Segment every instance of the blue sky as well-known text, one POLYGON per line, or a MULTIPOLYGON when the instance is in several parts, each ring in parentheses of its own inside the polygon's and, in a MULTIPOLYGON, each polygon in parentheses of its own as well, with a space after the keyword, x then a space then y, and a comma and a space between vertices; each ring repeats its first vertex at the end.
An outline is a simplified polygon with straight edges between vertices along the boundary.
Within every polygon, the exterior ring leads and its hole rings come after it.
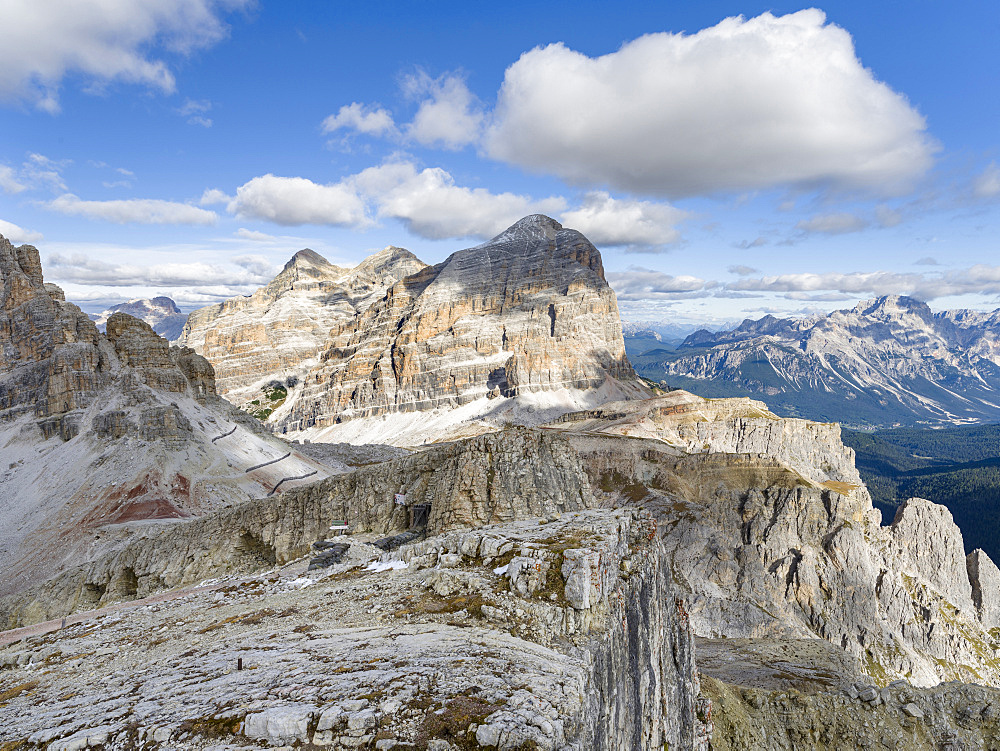
POLYGON ((224 0, 9 0, 0 6, 7 61, 0 73, 0 234, 39 246, 47 277, 89 311, 135 296, 170 295, 185 309, 249 291, 270 278, 294 251, 309 246, 345 266, 390 243, 409 248, 430 264, 488 237, 525 214, 540 210, 587 234, 601 249, 625 319, 709 324, 763 315, 831 310, 877 294, 913 293, 934 307, 1000 308, 1000 49, 1000 8, 994 2, 838 2, 820 6, 748 3, 345 3, 224 0))

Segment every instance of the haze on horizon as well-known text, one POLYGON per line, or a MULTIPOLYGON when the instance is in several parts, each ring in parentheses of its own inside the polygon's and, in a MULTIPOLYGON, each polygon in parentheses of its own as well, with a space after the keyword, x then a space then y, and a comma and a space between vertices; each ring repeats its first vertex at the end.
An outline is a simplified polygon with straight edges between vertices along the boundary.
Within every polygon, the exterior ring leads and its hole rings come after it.
POLYGON ((858 2, 833 2, 816 9, 787 4, 713 2, 678 8, 627 2, 610 12, 598 2, 510 3, 501 7, 383 2, 344 7, 312 2, 284 5, 268 0, 128 0, 109 10, 96 0, 51 0, 0 6, 0 26, 8 31, 8 59, 0 81, 0 235, 40 247, 47 279, 64 286, 68 298, 91 312, 132 297, 171 296, 185 311, 265 284, 297 250, 310 246, 338 265, 352 265, 382 246, 399 244, 430 263, 490 237, 528 213, 545 213, 587 235, 600 249, 625 319, 716 324, 770 313, 785 316, 850 307, 860 298, 907 293, 941 308, 1000 306, 1000 278, 996 239, 1000 225, 1000 101, 992 94, 1000 67, 1000 9, 988 3, 963 4, 943 14, 928 6, 876 7, 858 2))

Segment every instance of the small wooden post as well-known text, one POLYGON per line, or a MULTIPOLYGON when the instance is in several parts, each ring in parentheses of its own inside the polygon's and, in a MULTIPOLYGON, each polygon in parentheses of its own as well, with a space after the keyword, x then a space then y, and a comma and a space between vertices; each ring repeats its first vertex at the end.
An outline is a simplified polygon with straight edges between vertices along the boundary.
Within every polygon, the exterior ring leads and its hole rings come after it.
POLYGON ((239 659, 238 657, 237 670, 240 671, 243 669, 243 660, 241 657, 239 659))

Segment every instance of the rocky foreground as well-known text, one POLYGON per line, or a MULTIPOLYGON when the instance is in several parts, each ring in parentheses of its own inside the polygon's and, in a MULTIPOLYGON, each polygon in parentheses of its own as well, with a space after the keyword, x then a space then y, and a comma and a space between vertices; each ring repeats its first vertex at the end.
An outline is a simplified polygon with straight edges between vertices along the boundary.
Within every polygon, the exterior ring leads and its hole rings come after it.
POLYGON ((890 527, 882 527, 834 426, 777 418, 751 399, 706 401, 677 391, 664 397, 571 414, 541 429, 512 428, 379 461, 275 497, 253 501, 170 527, 0 601, 0 615, 16 630, 5 635, 0 682, 11 748, 251 748, 283 746, 350 748, 432 748, 671 749, 936 748, 989 749, 1000 739, 1000 646, 994 641, 1000 574, 981 550, 965 557, 960 534, 945 510, 926 501, 910 501, 890 527), (348 523, 348 536, 328 537, 341 521, 348 523))
POLYGON ((0 650, 6 748, 255 748, 302 743, 335 748, 567 748, 592 749, 704 747, 707 730, 697 716, 698 689, 692 661, 692 637, 681 608, 675 604, 650 519, 637 511, 585 511, 443 535, 399 549, 384 566, 370 535, 351 536, 345 561, 310 572, 307 558, 253 577, 227 577, 174 593, 169 599, 110 609, 0 650))

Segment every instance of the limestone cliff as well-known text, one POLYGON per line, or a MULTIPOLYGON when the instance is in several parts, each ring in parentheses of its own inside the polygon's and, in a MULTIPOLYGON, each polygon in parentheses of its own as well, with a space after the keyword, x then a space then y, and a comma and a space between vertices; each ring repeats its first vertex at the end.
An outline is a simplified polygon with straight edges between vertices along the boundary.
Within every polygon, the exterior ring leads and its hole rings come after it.
POLYGON ((735 638, 824 638, 856 657, 872 680, 883 684, 902 676, 921 686, 954 678, 1000 684, 1000 648, 992 634, 1000 589, 995 566, 981 550, 966 558, 961 533, 945 507, 915 498, 902 505, 891 525, 884 526, 854 468, 852 453, 837 440, 837 427, 800 420, 780 420, 746 400, 702 400, 680 391, 658 399, 567 416, 552 426, 567 434, 582 457, 594 488, 657 511, 675 578, 689 598, 692 627, 700 636, 735 638))
POLYGON ((27 412, 42 419, 88 405, 94 394, 109 383, 113 366, 108 348, 103 347, 95 325, 74 305, 65 302, 62 292, 57 286, 44 284, 38 250, 29 244, 16 247, 0 235, 0 404, 0 419, 8 419, 27 412))
POLYGON ((177 342, 195 350, 207 358, 215 369, 220 394, 240 406, 260 396, 260 387, 269 381, 302 378, 325 347, 331 330, 349 320, 383 295, 386 289, 405 277, 421 270, 425 265, 405 249, 388 247, 351 269, 337 267, 309 248, 296 253, 274 280, 248 297, 238 297, 192 312, 177 342))
POLYGON ((171 347, 145 323, 121 312, 109 316, 105 335, 75 306, 65 302, 57 286, 44 283, 37 249, 30 246, 15 248, 0 237, 0 277, 3 281, 0 321, 0 441, 3 457, 0 479, 0 592, 13 592, 116 546, 145 524, 171 522, 328 475, 326 466, 296 453, 217 396, 212 365, 188 348, 171 347))
POLYGON ((464 250, 389 287, 384 297, 334 331, 319 363, 304 380, 300 395, 272 417, 275 427, 284 432, 317 431, 353 419, 389 414, 459 407, 479 400, 481 411, 498 410, 506 400, 542 392, 591 392, 618 385, 599 401, 641 392, 625 354, 615 295, 606 282, 599 252, 584 236, 542 215, 523 219, 489 242, 464 250), (490 405, 489 396, 504 400, 490 405))

